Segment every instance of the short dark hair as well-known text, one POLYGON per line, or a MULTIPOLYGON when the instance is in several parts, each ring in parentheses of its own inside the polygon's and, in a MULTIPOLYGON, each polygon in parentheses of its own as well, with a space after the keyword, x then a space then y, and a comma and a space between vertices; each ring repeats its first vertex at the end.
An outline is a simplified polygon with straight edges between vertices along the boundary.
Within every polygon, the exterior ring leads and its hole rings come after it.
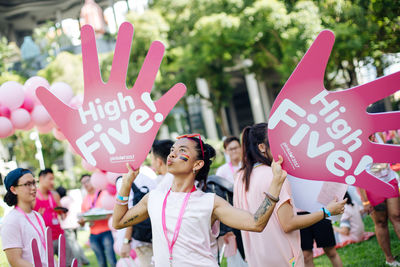
POLYGON ((49 168, 45 168, 45 169, 40 171, 38 175, 38 177, 44 176, 50 173, 53 174, 54 174, 53 170, 49 168))
POLYGON ((56 188, 56 191, 60 196, 61 199, 63 197, 66 196, 67 192, 66 188, 62 187, 64 186, 60 186, 56 188))
POLYGON ((80 183, 82 179, 87 176, 91 177, 92 176, 88 173, 83 173, 85 174, 82 174, 79 180, 80 183))
POLYGON ((226 138, 225 138, 223 142, 223 146, 225 150, 226 148, 231 142, 236 141, 240 144, 240 142, 239 138, 238 138, 234 136, 230 136, 226 138))
POLYGON ((171 147, 173 146, 174 142, 168 139, 163 139, 165 140, 155 140, 152 146, 152 148, 151 150, 154 155, 162 159, 165 164, 166 164, 168 155, 170 154, 171 147))

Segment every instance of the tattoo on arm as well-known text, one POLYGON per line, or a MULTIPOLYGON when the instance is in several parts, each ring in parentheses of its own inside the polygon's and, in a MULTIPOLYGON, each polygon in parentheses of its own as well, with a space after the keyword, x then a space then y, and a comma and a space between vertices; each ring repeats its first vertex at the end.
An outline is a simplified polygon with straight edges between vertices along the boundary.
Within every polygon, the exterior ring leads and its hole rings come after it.
POLYGON ((272 205, 272 204, 269 198, 267 197, 266 197, 254 215, 255 222, 256 221, 258 221, 267 211, 272 205))
POLYGON ((123 223, 125 225, 131 222, 137 218, 139 216, 137 215, 136 215, 131 218, 127 220, 123 223))

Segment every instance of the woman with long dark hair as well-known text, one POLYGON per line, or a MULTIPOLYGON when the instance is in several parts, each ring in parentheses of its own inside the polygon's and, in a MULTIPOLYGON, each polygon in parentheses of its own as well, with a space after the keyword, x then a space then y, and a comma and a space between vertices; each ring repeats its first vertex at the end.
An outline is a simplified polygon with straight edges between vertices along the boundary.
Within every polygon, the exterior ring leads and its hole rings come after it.
POLYGON ((128 210, 126 201, 132 183, 138 174, 138 170, 133 170, 128 166, 129 172, 123 176, 122 186, 117 197, 117 203, 114 208, 113 226, 118 229, 134 225, 150 217, 152 225, 155 266, 218 266, 217 261, 211 247, 214 242, 211 227, 217 219, 218 220, 231 227, 248 231, 254 231, 259 232, 263 230, 269 219, 275 205, 274 199, 278 196, 287 173, 281 167, 282 160, 272 163, 273 178, 269 190, 265 192, 264 198, 259 204, 259 208, 253 214, 233 207, 226 201, 212 193, 205 193, 195 187, 195 180, 200 186, 205 184, 215 151, 211 146, 202 142, 199 134, 180 136, 173 146, 167 160, 168 170, 174 177, 172 187, 167 189, 157 188, 149 193, 136 205, 128 210))
POLYGON ((7 192, 4 199, 8 206, 14 207, 7 215, 4 219, 1 230, 2 246, 10 266, 34 266, 31 245, 31 241, 34 237, 36 239, 42 263, 42 266, 47 266, 45 236, 45 224, 41 214, 33 210, 36 198, 37 182, 30 171, 26 169, 17 168, 6 175, 4 182, 7 192))
MULTIPOLYGON (((246 258, 249 265, 254 267, 261 266, 270 267, 281 266, 304 266, 303 254, 301 249, 300 240, 300 233, 298 229, 307 227, 329 216, 342 213, 344 209, 345 200, 340 202, 333 201, 319 211, 307 215, 297 216, 295 210, 291 196, 291 190, 288 181, 284 181, 281 192, 276 198, 276 208, 273 212, 267 227, 260 233, 255 234, 247 231, 242 231, 242 235, 246 258)), ((244 129, 242 135, 242 166, 235 180, 234 193, 234 206, 252 212, 256 210, 257 206, 271 187, 273 179, 273 158, 271 154, 267 134, 267 123, 261 123, 253 126, 249 126, 244 129)))

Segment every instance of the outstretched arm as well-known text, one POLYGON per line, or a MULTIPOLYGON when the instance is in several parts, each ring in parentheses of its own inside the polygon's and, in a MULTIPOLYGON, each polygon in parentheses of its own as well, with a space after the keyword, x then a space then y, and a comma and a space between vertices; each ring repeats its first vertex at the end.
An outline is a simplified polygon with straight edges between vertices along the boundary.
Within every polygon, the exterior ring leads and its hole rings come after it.
MULTIPOLYGON (((143 221, 149 217, 147 207, 148 194, 146 194, 136 205, 129 209, 128 209, 127 205, 122 205, 117 203, 114 205, 113 222, 113 226, 115 229, 119 229, 134 225, 143 221)), ((130 190, 133 182, 139 173, 139 169, 134 171, 127 163, 128 173, 123 175, 121 188, 118 194, 123 197, 129 196, 130 190)))
MULTIPOLYGON (((267 224, 275 206, 276 202, 266 194, 265 200, 263 200, 255 214, 239 209, 233 207, 225 200, 217 196, 214 203, 213 220, 218 219, 223 223, 233 228, 250 231, 259 232, 263 231, 263 230, 267 224)), ((283 160, 281 156, 279 156, 279 160, 272 163, 273 179, 268 194, 274 198, 278 198, 284 181, 287 175, 286 171, 282 170, 281 165, 283 160)))

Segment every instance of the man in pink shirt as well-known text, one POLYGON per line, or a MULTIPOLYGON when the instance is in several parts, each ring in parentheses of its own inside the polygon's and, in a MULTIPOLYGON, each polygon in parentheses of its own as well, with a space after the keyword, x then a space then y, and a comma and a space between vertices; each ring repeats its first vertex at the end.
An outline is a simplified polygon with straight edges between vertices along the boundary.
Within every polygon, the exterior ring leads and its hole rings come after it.
MULTIPOLYGON (((52 232, 53 247, 53 251, 57 256, 58 250, 58 239, 61 234, 64 234, 64 232, 60 225, 58 215, 54 208, 61 206, 60 202, 60 198, 57 192, 52 192, 54 189, 54 174, 52 170, 47 168, 39 172, 39 187, 37 191, 36 197, 36 201, 35 205, 34 210, 40 213, 43 217, 46 226, 50 227, 52 232)), ((67 266, 71 265, 73 259, 73 255, 68 242, 66 242, 66 260, 67 266)))

